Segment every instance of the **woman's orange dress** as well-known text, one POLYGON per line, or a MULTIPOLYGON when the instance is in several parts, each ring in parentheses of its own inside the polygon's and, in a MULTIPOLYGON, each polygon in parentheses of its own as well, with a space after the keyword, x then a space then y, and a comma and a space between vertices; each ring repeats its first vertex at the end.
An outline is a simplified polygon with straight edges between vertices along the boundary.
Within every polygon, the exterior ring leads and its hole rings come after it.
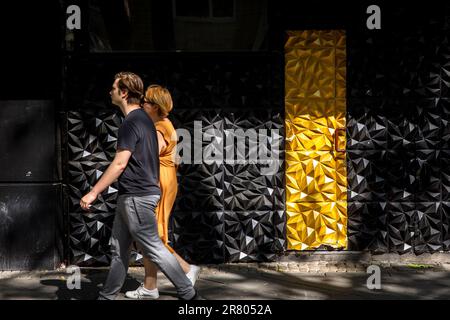
POLYGON ((166 147, 161 150, 160 155, 160 180, 161 196, 160 201, 156 209, 156 215, 158 223, 158 232, 163 242, 172 254, 174 251, 168 244, 168 231, 169 219, 177 194, 178 189, 177 178, 177 155, 176 151, 177 141, 177 137, 175 129, 169 119, 166 118, 155 123, 156 130, 161 133, 166 143, 166 147))

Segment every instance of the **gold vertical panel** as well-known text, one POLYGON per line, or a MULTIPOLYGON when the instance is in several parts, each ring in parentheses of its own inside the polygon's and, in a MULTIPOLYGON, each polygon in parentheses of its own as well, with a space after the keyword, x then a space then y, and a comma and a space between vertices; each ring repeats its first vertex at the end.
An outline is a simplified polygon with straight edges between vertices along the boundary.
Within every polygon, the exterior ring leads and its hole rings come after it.
POLYGON ((335 50, 331 48, 319 48, 315 49, 299 48, 292 48, 286 55, 286 68, 288 72, 286 74, 286 93, 285 97, 288 99, 305 98, 310 98, 314 97, 321 98, 333 98, 335 95, 335 50))
POLYGON ((289 235, 289 249, 294 250, 310 250, 315 249, 323 245, 339 248, 345 248, 347 245, 347 235, 346 231, 347 225, 346 202, 318 202, 286 203, 287 213, 287 232, 289 235))
MULTIPOLYGON (((336 129, 345 127, 345 99, 301 99, 289 100, 285 100, 286 119, 285 123, 286 127, 286 138, 287 150, 305 150, 330 151, 334 150, 334 135, 336 129)), ((344 134, 338 134, 340 142, 339 146, 345 146, 345 139, 344 134)))
MULTIPOLYGON (((337 186, 336 195, 337 201, 347 201, 347 175, 346 152, 334 152, 334 156, 336 164, 336 182, 337 186)), ((346 99, 335 99, 335 103, 334 124, 335 128, 344 128, 343 132, 339 132, 336 139, 335 143, 337 143, 337 148, 345 150, 346 144, 346 99)), ((345 81, 343 84, 345 85, 345 81)), ((345 86, 344 89, 345 92, 345 86)))
POLYGON ((286 171, 287 175, 286 184, 286 195, 289 202, 313 202, 336 201, 336 165, 333 153, 324 151, 314 152, 316 151, 286 151, 286 171))
POLYGON ((304 30, 302 31, 287 31, 288 39, 285 45, 285 49, 296 48, 310 48, 333 47, 345 47, 345 32, 338 30, 304 30))
POLYGON ((347 177, 346 158, 345 154, 343 154, 339 152, 335 152, 334 154, 336 170, 335 174, 336 184, 336 200, 339 201, 347 201, 347 177))
POLYGON ((345 148, 346 142, 345 132, 346 94, 346 41, 345 32, 337 30, 325 31, 309 31, 288 31, 288 39, 285 45, 285 85, 286 171, 287 233, 288 249, 299 250, 310 250, 325 246, 336 248, 347 248, 347 181, 345 148))
POLYGON ((336 98, 341 98, 345 99, 346 97, 346 52, 345 48, 341 48, 337 47, 336 50, 336 83, 335 81, 336 87, 336 98))

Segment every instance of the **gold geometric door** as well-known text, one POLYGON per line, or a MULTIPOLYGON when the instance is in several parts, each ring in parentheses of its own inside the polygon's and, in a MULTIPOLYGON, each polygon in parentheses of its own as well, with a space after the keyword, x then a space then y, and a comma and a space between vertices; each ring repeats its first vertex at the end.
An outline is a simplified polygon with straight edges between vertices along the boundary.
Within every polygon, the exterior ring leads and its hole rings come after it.
POLYGON ((286 199, 287 221, 287 241, 289 250, 310 250, 328 247, 335 248, 347 248, 347 183, 345 146, 346 142, 346 39, 345 32, 340 30, 320 31, 308 30, 306 31, 287 31, 288 39, 285 45, 285 116, 286 138, 286 199))

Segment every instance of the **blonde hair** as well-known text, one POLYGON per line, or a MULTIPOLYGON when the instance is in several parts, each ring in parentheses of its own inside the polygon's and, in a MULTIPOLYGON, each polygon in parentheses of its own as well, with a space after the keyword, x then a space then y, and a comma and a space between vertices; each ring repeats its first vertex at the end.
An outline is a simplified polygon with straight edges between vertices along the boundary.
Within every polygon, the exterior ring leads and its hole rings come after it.
POLYGON ((148 103, 157 107, 158 109, 159 116, 163 117, 167 117, 173 108, 173 103, 171 95, 169 91, 165 88, 159 85, 154 84, 147 87, 144 98, 144 102, 148 103))

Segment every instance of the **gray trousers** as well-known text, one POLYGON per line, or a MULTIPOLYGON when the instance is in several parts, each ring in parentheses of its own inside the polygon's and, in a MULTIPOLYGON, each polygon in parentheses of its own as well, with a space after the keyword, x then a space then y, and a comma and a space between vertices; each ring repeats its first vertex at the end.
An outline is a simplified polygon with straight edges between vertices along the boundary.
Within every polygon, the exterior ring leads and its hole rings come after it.
POLYGON ((168 250, 164 245, 159 236, 155 212, 156 207, 160 198, 160 195, 139 196, 122 195, 118 197, 117 206, 117 210, 113 226, 111 242, 112 259, 108 276, 103 288, 100 294, 100 298, 109 299, 114 299, 122 287, 126 278, 129 263, 130 249, 133 240, 137 242, 142 251, 143 255, 149 258, 164 274, 175 286, 178 294, 181 299, 189 299, 193 298, 195 294, 195 290, 177 260, 168 250))

